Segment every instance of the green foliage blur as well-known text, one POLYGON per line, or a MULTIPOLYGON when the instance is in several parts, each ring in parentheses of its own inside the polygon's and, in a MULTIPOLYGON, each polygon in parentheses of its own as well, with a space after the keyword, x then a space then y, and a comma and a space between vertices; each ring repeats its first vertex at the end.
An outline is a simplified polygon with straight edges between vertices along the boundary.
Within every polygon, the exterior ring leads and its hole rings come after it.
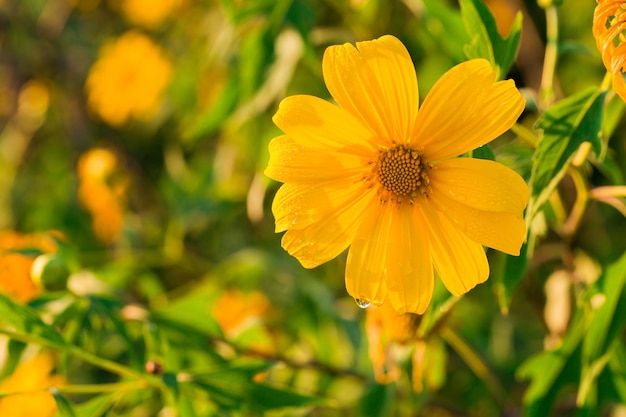
MULTIPOLYGON (((55 407, 37 415, 90 417, 251 416, 622 416, 626 414, 626 239, 624 102, 610 90, 591 29, 595 1, 577 0, 554 2, 523 0, 153 0, 134 10, 130 0, 0 0, 0 413, 12 417, 1 405, 19 394, 49 393, 55 407), (529 184, 532 198, 526 213, 529 235, 519 258, 489 250, 491 279, 458 300, 439 287, 427 314, 412 319, 411 337, 384 345, 385 367, 399 367, 398 376, 382 382, 374 373, 372 332, 365 320, 370 311, 359 309, 344 288, 345 256, 308 271, 282 250, 271 212, 272 197, 280 185, 263 176, 270 140, 281 133, 270 120, 282 98, 297 93, 331 99, 322 79, 321 60, 326 46, 375 38, 389 33, 404 41, 415 63, 422 99, 444 71, 471 57, 489 58, 501 78, 513 78, 528 104, 516 127, 472 156, 497 160, 517 171, 529 184), (129 68, 150 67, 130 80, 103 69, 100 81, 88 81, 100 61, 126 33, 138 34, 160 58, 128 56, 129 68), (10 378, 38 351, 52 352, 62 384, 23 387, 10 378), (101 109, 105 102, 118 109, 152 95, 151 76, 168 79, 148 105, 115 121, 101 109), (103 101, 94 105, 90 83, 101 83, 103 101)), ((123 65, 122 55, 112 55, 109 63, 123 65)))

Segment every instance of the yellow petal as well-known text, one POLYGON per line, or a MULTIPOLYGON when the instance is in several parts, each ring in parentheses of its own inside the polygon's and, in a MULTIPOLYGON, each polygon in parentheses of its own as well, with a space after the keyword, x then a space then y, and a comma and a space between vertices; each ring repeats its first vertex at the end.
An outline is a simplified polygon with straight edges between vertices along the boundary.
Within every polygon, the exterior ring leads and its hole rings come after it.
POLYGON ((506 212, 483 211, 461 203, 443 194, 433 192, 425 204, 432 204, 436 210, 448 217, 466 236, 476 242, 512 255, 519 255, 521 246, 526 236, 526 226, 521 214, 513 214, 506 212))
POLYGON ((431 256, 431 248, 424 232, 427 226, 422 215, 408 206, 404 206, 401 211, 405 211, 409 214, 395 216, 399 218, 395 225, 396 238, 389 250, 391 251, 388 267, 387 298, 398 314, 410 313, 424 314, 431 300, 434 288, 434 277, 431 256))
POLYGON ((612 84, 614 89, 616 93, 620 96, 622 100, 626 102, 626 84, 624 80, 624 75, 621 71, 614 74, 613 73, 612 84))
POLYGON ((343 181, 330 184, 316 185, 307 187, 288 184, 283 185, 280 190, 287 190, 284 194, 275 196, 273 209, 275 214, 277 231, 288 229, 282 240, 282 246, 291 255, 297 258, 304 267, 313 268, 337 256, 346 249, 353 239, 359 225, 363 222, 364 214, 373 203, 376 196, 374 191, 365 191, 363 185, 343 181))
POLYGON ((529 198, 529 190, 527 184, 516 172, 501 164, 493 161, 468 158, 457 158, 439 162, 429 175, 433 192, 445 195, 459 202, 480 210, 499 212, 507 212, 521 216, 529 198))
POLYGON ((273 118, 274 123, 284 132, 299 144, 324 150, 340 150, 357 154, 370 154, 377 149, 376 141, 372 133, 359 121, 347 112, 339 107, 314 96, 298 95, 285 98, 280 104, 277 112, 273 118))
POLYGON ((433 293, 434 280, 429 247, 424 231, 426 226, 421 215, 408 206, 398 207, 394 204, 380 205, 376 201, 369 209, 368 216, 359 229, 350 248, 346 270, 346 286, 349 294, 355 298, 365 299, 380 305, 386 298, 399 315, 408 312, 421 314, 426 310, 433 293))
POLYGON ((474 59, 457 65, 444 74, 435 84, 424 101, 417 117, 416 127, 413 137, 413 146, 423 149, 425 160, 436 161, 453 157, 474 149, 491 141, 506 131, 514 124, 524 108, 525 102, 512 80, 495 82, 496 75, 488 61, 481 59, 474 59))
POLYGON ((303 229, 308 227, 312 224, 323 220, 339 211, 345 210, 357 204, 361 204, 361 199, 369 199, 371 195, 376 193, 373 189, 367 189, 361 181, 356 181, 349 178, 339 180, 308 184, 283 184, 275 195, 272 205, 272 209, 275 219, 277 233, 289 229, 303 229))
POLYGON ((371 168, 368 164, 368 160, 372 160, 374 156, 368 159, 354 154, 330 151, 323 151, 313 147, 306 147, 286 136, 280 136, 273 139, 269 145, 270 158, 265 173, 268 177, 281 182, 303 184, 340 179, 352 178, 356 181, 370 173, 371 168))
POLYGON ((406 143, 413 129, 418 109, 418 88, 414 65, 404 45, 395 37, 387 35, 375 40, 356 43, 356 47, 348 43, 329 47, 324 54, 323 63, 323 73, 328 90, 339 105, 355 116, 377 135, 381 144, 389 147, 393 141, 400 143, 406 143))
POLYGON ((431 204, 423 204, 420 208, 424 214, 427 222, 429 233, 429 240, 431 244, 431 255, 436 269, 445 286, 453 295, 458 296, 467 292, 478 284, 483 282, 489 277, 489 265, 483 247, 467 237, 446 217, 432 208, 431 204))

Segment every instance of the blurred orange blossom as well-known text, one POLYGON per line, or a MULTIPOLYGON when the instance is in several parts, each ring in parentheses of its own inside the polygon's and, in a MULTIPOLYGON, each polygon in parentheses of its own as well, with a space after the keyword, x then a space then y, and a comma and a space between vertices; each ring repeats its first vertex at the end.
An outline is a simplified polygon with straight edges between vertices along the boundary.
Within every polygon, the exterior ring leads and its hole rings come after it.
POLYGON ((55 253, 57 250, 57 246, 52 236, 48 234, 22 234, 13 231, 5 230, 0 233, 0 293, 5 294, 16 301, 24 303, 29 301, 39 295, 43 290, 31 279, 31 270, 36 257, 19 251, 33 250, 40 251, 44 253, 55 253))

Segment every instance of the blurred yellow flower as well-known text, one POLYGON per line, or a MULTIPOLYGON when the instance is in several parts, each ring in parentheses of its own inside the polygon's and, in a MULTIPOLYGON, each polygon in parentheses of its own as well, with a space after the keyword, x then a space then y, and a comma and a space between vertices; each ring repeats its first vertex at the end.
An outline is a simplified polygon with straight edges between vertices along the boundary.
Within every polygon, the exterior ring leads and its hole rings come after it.
POLYGON ((52 395, 48 390, 51 387, 57 387, 64 384, 64 378, 58 375, 51 375, 55 365, 54 360, 50 354, 41 353, 31 359, 19 365, 13 374, 0 382, 0 394, 16 393, 0 398, 0 417, 51 417, 57 414, 56 403, 52 395))
POLYGON ((146 27, 156 27, 170 15, 179 4, 179 0, 121 0, 119 6, 123 14, 131 23, 146 27))
POLYGON ((292 96, 283 100, 273 120, 286 135, 274 138, 269 145, 270 155, 266 175, 284 183, 276 194, 272 207, 278 232, 286 231, 281 245, 309 269, 336 257, 349 247, 345 278, 348 293, 363 307, 388 301, 398 313, 424 313, 434 292, 434 269, 452 294, 461 295, 488 278, 489 267, 482 244, 517 256, 527 233, 522 214, 529 197, 528 186, 516 172, 494 161, 455 157, 489 142, 510 128, 524 109, 525 102, 512 80, 496 82, 495 72, 486 60, 478 59, 467 61, 452 68, 435 84, 418 112, 418 85, 412 61, 404 45, 395 37, 385 36, 376 40, 329 47, 324 54, 323 71, 325 82, 338 106, 312 96, 292 96))
POLYGON ((411 361, 411 377, 413 390, 419 394, 426 387, 433 392, 441 386, 445 372, 445 356, 441 355, 444 348, 441 339, 435 335, 426 340, 419 338, 417 332, 422 317, 412 313, 398 314, 387 302, 379 306, 372 306, 367 312, 365 327, 368 344, 368 354, 373 366, 374 376, 377 383, 382 384, 387 384, 398 380, 401 375, 401 369, 398 364, 404 362, 410 355, 411 361))
POLYGON ((38 285, 34 283, 31 277, 31 270, 35 257, 28 254, 20 253, 15 251, 28 250, 36 250, 46 253, 55 253, 57 250, 57 246, 54 240, 50 235, 44 234, 37 234, 23 235, 13 231, 2 231, 0 234, 0 292, 19 302, 27 302, 39 295, 42 290, 38 285))
POLYGON ((366 322, 366 331, 368 342, 368 353, 373 366, 375 379, 380 384, 385 384, 395 381, 399 376, 400 372, 396 362, 391 351, 395 344, 403 345, 415 340, 415 333, 421 317, 411 313, 399 314, 393 309, 389 303, 384 303, 379 306, 374 306, 367 311, 366 322))
POLYGON ((143 120, 148 120, 154 116, 160 107, 162 94, 170 79, 171 73, 171 63, 164 55, 162 50, 145 35, 136 31, 131 31, 126 33, 113 42, 107 44, 101 48, 98 59, 91 68, 85 85, 90 109, 108 123, 114 126, 120 126, 132 117, 143 120))
POLYGON ((128 184, 128 178, 123 169, 119 166, 117 157, 112 151, 102 148, 95 148, 83 154, 78 163, 79 188, 78 193, 79 200, 92 216, 92 224, 95 236, 102 242, 106 244, 111 244, 118 240, 122 233, 124 213, 126 208, 126 195, 128 184))
POLYGON ((624 74, 626 67, 626 47, 624 29, 626 25, 626 1, 604 0, 599 0, 594 12, 593 25, 593 33, 597 47, 601 53, 604 65, 609 73, 611 73, 613 87, 616 93, 626 102, 626 84, 624 78, 624 74))

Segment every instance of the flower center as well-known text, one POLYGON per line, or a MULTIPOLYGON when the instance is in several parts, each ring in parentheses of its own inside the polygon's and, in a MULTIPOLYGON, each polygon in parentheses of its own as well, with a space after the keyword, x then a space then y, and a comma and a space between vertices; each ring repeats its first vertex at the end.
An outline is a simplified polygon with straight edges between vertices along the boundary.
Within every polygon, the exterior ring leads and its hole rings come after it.
POLYGON ((380 186, 379 193, 381 203, 386 203, 388 200, 395 201, 400 204, 404 201, 414 204, 417 197, 421 195, 427 198, 430 191, 430 181, 428 177, 428 170, 432 169, 432 165, 428 163, 424 162, 421 151, 402 145, 398 145, 392 148, 379 151, 377 160, 372 162, 373 166, 372 172, 377 175, 380 186))

